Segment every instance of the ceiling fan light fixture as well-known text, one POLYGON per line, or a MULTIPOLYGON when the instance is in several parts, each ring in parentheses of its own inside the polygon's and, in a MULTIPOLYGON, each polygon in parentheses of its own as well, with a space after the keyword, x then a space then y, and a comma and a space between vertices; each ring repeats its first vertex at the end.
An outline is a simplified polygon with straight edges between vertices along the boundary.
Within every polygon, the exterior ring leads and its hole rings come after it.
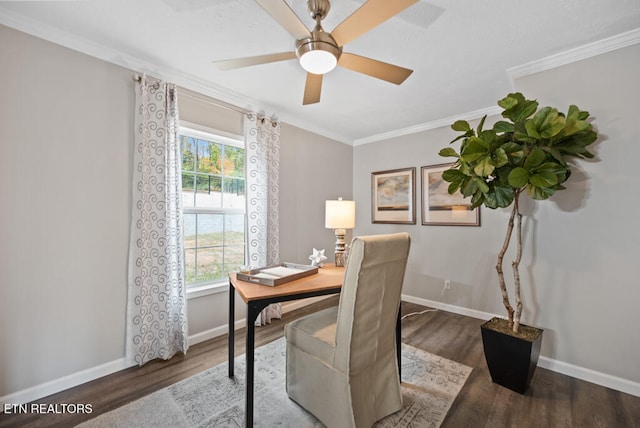
POLYGON ((316 49, 305 52, 301 55, 299 61, 302 68, 311 73, 316 74, 323 74, 327 73, 335 68, 337 64, 337 59, 335 55, 327 50, 316 49))
POLYGON ((342 51, 337 45, 331 36, 323 31, 319 26, 311 33, 311 37, 302 39, 296 41, 296 53, 303 69, 310 73, 317 74, 323 74, 327 73, 335 68, 342 51))

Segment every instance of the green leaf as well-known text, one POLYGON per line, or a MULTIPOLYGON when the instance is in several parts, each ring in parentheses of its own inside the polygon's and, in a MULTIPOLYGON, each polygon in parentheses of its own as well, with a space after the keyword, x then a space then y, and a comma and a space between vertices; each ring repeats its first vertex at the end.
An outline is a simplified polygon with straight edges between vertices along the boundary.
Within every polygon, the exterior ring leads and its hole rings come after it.
POLYGON ((469 179, 463 183, 463 184, 460 189, 460 193, 461 192, 463 196, 467 197, 472 195, 478 191, 478 185, 476 181, 469 179))
MULTIPOLYGON (((569 108, 564 129, 564 136, 570 136, 579 132, 591 129, 591 124, 582 119, 580 119, 581 113, 577 106, 571 105, 569 108)), ((587 115, 588 118, 588 112, 587 115)))
POLYGON ((555 192, 555 188, 539 187, 530 184, 526 188, 526 193, 533 199, 538 200, 542 200, 547 199, 552 196, 555 192))
POLYGON ((484 204, 489 208, 507 207, 513 202, 514 194, 514 190, 509 186, 503 183, 495 181, 491 183, 490 187, 492 187, 490 191, 484 194, 485 199, 484 204))
POLYGON ((559 114, 557 109, 549 107, 544 107, 536 113, 534 117, 526 122, 525 127, 529 136, 537 138, 550 138, 561 132, 565 126, 565 119, 563 115, 559 114))
POLYGON ((492 157, 494 165, 498 168, 499 168, 507 164, 509 161, 507 154, 503 148, 499 146, 495 151, 492 157))
POLYGON ((460 188, 461 181, 452 181, 449 185, 447 190, 449 194, 453 194, 457 192, 460 188))
POLYGON ((529 181, 531 185, 542 188, 549 188, 555 186, 558 182, 558 177, 554 172, 550 171, 543 171, 545 170, 534 173, 530 176, 529 181))
POLYGON ((482 132, 485 120, 487 116, 485 116, 487 115, 483 116, 477 128, 478 135, 479 134, 482 132))
MULTIPOLYGON (((449 142, 449 144, 451 144, 461 139, 467 138, 470 136, 466 134, 464 134, 456 137, 456 138, 449 142)), ((472 132, 471 130, 470 132, 472 132)))
POLYGON ((511 123, 504 121, 499 121, 494 124, 493 129, 496 133, 506 133, 513 132, 514 130, 514 125, 511 123))
POLYGON ((486 177, 491 175, 495 168, 492 160, 490 156, 486 156, 479 159, 477 163, 474 168, 475 174, 482 177, 486 177))
POLYGON ((484 203, 485 199, 484 194, 481 192, 477 192, 472 196, 471 203, 471 209, 474 209, 480 206, 484 203))
POLYGON ((519 144, 510 142, 502 145, 501 148, 507 155, 512 164, 519 164, 524 157, 524 151, 523 147, 519 144))
POLYGON ((442 157, 454 157, 459 158, 459 156, 455 149, 448 147, 449 148, 444 148, 440 150, 439 155, 442 157))
POLYGON ((546 156, 544 151, 540 149, 536 148, 531 151, 525 160, 524 165, 524 169, 530 170, 540 165, 545 160, 546 156))
POLYGON ((463 132, 469 131, 472 129, 471 128, 468 122, 464 120, 458 120, 451 125, 451 128, 456 131, 463 132))
POLYGON ((508 110, 514 107, 518 104, 519 100, 524 100, 524 97, 519 93, 511 93, 513 94, 509 94, 504 98, 498 101, 497 104, 505 110, 508 110))
POLYGON ((467 143, 461 151, 461 158, 466 162, 473 162, 485 156, 487 156, 488 152, 488 147, 486 147, 486 143, 482 140, 476 137, 472 137, 467 140, 467 143))
POLYGON ((508 179, 509 185, 515 188, 521 188, 527 185, 529 180, 529 175, 526 169, 521 167, 517 167, 512 170, 509 174, 508 179))
POLYGON ((479 177, 473 177, 472 180, 476 182, 478 190, 480 190, 480 192, 485 193, 489 192, 490 188, 488 184, 487 186, 487 183, 479 177))
POLYGON ((503 117, 511 119, 514 123, 522 121, 532 115, 537 110, 538 104, 536 100, 526 100, 521 93, 513 93, 498 102, 498 105, 504 108, 502 115, 503 117))
POLYGON ((562 165, 565 165, 566 163, 559 149, 555 147, 549 147, 544 146, 539 148, 552 156, 552 157, 562 165))
POLYGON ((458 188, 460 183, 467 177, 464 173, 461 172, 457 169, 450 169, 443 171, 442 176, 443 180, 452 183, 458 183, 458 188))

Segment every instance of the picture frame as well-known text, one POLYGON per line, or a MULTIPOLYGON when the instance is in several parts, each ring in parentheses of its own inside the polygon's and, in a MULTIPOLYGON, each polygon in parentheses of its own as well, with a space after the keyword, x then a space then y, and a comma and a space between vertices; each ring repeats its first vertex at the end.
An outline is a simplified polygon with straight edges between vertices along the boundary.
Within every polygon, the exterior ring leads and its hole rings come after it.
POLYGON ((422 192, 421 205, 421 221, 423 225, 466 226, 480 226, 480 208, 471 209, 471 199, 463 197, 462 193, 449 194, 448 189, 449 183, 442 178, 442 173, 453 165, 453 163, 448 163, 421 167, 421 188, 422 192))
POLYGON ((372 183, 372 223, 412 224, 416 224, 416 192, 415 188, 416 178, 416 167, 373 172, 371 175, 372 183))

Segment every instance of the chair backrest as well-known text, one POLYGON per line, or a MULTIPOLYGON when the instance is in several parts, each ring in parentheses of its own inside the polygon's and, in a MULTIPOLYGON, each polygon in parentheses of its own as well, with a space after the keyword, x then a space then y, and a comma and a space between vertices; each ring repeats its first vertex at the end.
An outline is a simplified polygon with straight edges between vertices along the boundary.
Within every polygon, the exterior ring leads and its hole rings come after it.
POLYGON ((352 241, 339 303, 336 331, 336 349, 334 365, 341 370, 356 373, 373 365, 377 359, 385 356, 390 352, 395 353, 395 329, 405 271, 410 245, 410 236, 406 233, 354 237, 352 241))

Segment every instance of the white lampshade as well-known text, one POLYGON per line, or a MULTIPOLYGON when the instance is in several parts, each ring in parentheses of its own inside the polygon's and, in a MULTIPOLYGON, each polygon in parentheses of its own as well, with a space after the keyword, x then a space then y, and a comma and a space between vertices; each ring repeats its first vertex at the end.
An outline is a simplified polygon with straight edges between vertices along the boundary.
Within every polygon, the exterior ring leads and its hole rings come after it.
POLYGON ((355 202, 353 201, 342 200, 340 197, 339 200, 327 200, 325 206, 325 227, 331 229, 351 229, 355 227, 355 202))
POLYGON ((337 64, 337 59, 335 55, 325 50, 317 49, 303 53, 299 60, 302 67, 307 71, 314 74, 324 74, 334 69, 337 64))

